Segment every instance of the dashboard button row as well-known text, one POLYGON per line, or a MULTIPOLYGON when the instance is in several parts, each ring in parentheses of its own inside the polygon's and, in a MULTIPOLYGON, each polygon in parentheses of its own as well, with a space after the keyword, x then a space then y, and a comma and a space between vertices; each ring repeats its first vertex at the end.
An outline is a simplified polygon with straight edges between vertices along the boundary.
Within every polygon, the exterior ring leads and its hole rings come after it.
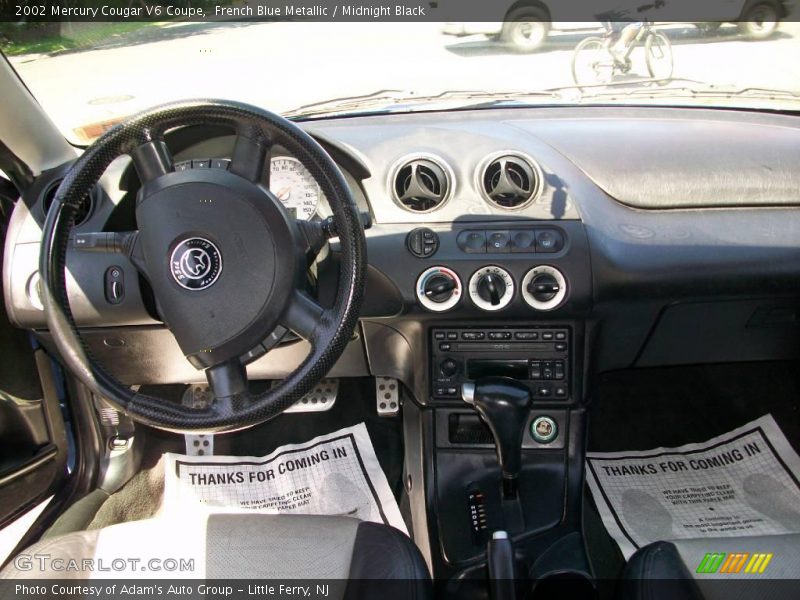
POLYGON ((177 162, 174 165, 175 171, 185 171, 191 169, 202 169, 211 168, 227 170, 230 164, 230 159, 195 159, 193 160, 189 160, 177 162))
POLYGON ((457 238, 457 245, 463 252, 470 253, 552 253, 559 252, 564 246, 564 236, 560 231, 553 229, 512 229, 510 230, 468 230, 460 232, 457 238))
MULTIPOLYGON (((561 331, 541 333, 537 331, 531 332, 515 332, 513 335, 514 339, 524 341, 535 341, 541 339, 546 341, 559 340, 566 340, 566 332, 561 331)), ((484 340, 487 336, 486 332, 480 331, 469 331, 461 333, 461 339, 468 341, 477 341, 484 340)), ((508 340, 512 339, 512 332, 488 332, 488 339, 493 341, 502 340, 508 340)), ((454 332, 435 332, 435 340, 454 340, 458 339, 458 334, 454 332)))
MULTIPOLYGON (((464 341, 508 341, 515 340, 521 342, 534 341, 555 342, 552 347, 559 351, 566 351, 568 347, 568 334, 566 329, 544 330, 513 331, 503 330, 469 330, 460 332, 460 339, 464 341)), ((434 341, 443 342, 439 344, 440 350, 447 351, 452 350, 452 344, 447 342, 459 340, 459 333, 454 331, 435 330, 433 334, 434 341)))

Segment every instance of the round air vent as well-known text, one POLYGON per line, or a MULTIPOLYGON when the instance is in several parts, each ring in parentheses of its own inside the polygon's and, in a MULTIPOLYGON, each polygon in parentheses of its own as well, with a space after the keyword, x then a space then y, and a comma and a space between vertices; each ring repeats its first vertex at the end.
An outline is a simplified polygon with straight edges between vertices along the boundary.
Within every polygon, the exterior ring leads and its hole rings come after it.
POLYGON ((429 212, 436 209, 448 199, 451 189, 451 177, 443 163, 428 157, 422 158, 406 159, 395 169, 392 184, 393 193, 397 202, 409 211, 420 213, 429 212))
POLYGON ((490 160, 484 168, 480 177, 479 185, 486 199, 495 206, 505 209, 514 210, 524 207, 536 198, 541 190, 542 174, 537 165, 529 159, 520 155, 512 154, 504 154, 490 160))
MULTIPOLYGON (((94 201, 95 191, 93 188, 80 207, 76 212, 74 224, 76 226, 80 225, 86 221, 90 215, 93 207, 94 201)), ((61 183, 61 179, 52 183, 46 190, 43 195, 42 204, 43 215, 46 217, 54 199, 59 186, 61 183)))

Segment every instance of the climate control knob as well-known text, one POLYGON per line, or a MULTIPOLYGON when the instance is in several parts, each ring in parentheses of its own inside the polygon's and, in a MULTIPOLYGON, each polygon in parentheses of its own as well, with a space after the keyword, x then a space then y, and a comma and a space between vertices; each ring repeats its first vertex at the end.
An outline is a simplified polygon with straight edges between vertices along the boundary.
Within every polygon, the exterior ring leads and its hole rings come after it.
POLYGON ((416 296, 421 305, 434 312, 442 312, 453 308, 461 298, 462 292, 462 284, 457 274, 452 270, 442 266, 436 266, 428 269, 421 274, 417 280, 416 289, 416 296))
POLYGON ((532 268, 524 277, 521 285, 523 298, 533 309, 544 311, 551 310, 559 306, 567 296, 567 282, 563 274, 556 268, 546 265, 542 265, 532 268))
POLYGON ((477 307, 487 311, 497 311, 507 306, 513 298, 515 285, 512 276, 506 271, 500 267, 494 266, 486 266, 475 272, 470 279, 469 288, 470 297, 477 307))
POLYGON ((477 290, 479 296, 485 301, 493 305, 498 305, 505 294, 506 285, 501 277, 495 274, 488 273, 482 276, 478 281, 477 290))
POLYGON ((527 287, 527 291, 538 301, 543 303, 551 300, 557 295, 560 290, 560 285, 554 276, 548 273, 542 273, 534 277, 527 287))
POLYGON ((425 296, 435 302, 440 303, 445 302, 451 298, 453 293, 456 288, 456 283, 453 278, 443 274, 437 274, 425 280, 424 291, 425 296))

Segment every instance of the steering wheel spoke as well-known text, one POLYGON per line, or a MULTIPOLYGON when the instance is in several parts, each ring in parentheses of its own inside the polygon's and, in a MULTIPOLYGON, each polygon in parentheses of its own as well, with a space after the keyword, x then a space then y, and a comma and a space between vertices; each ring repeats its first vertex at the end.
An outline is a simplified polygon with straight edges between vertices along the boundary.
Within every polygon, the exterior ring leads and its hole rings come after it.
POLYGON ((307 341, 312 342, 316 341, 316 331, 325 313, 325 309, 315 300, 306 293, 296 289, 291 299, 288 307, 281 322, 281 324, 289 329, 307 341))
POLYGON ((238 358, 236 358, 206 369, 205 374, 210 387, 216 399, 224 399, 246 394, 248 391, 248 381, 245 367, 238 358))
POLYGON ((142 185, 165 174, 174 171, 174 163, 172 154, 164 141, 160 139, 156 139, 144 143, 131 150, 129 154, 132 159, 142 185))
POLYGON ((254 127, 240 127, 237 131, 236 139, 233 150, 229 171, 244 178, 253 183, 262 183, 269 188, 269 178, 270 170, 266 167, 270 164, 271 150, 271 144, 259 129, 254 127))

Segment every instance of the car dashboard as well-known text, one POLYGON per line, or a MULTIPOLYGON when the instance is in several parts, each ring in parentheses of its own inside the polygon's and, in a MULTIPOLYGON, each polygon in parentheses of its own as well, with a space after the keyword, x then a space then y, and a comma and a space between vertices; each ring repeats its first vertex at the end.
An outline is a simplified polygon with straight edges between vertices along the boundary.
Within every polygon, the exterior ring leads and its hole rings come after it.
MULTIPOLYGON (((581 404, 591 374, 618 368, 796 356, 797 283, 800 278, 800 195, 800 127, 793 116, 739 111, 632 107, 545 107, 359 116, 302 121, 301 126, 320 142, 340 166, 360 211, 370 214, 371 226, 366 232, 369 268, 361 326, 331 375, 392 377, 404 382, 421 404, 455 402, 459 385, 479 374, 511 374, 528 381, 537 400, 581 404)), ((187 362, 160 318, 147 285, 124 257, 90 252, 73 242, 67 254, 67 283, 72 314, 90 350, 114 376, 129 385, 200 382, 204 377, 187 362)), ((5 302, 12 321, 49 341, 39 292, 38 263, 42 223, 54 191, 69 165, 42 174, 12 217, 4 256, 5 302)), ((137 176, 125 156, 113 162, 89 198, 74 231, 76 239, 85 233, 134 230, 137 176)), ((296 219, 323 219, 331 214, 325 197, 292 156, 276 147, 265 180, 296 219)), ((167 135, 179 169, 225 168, 234 140, 227 131, 211 126, 176 130, 167 135)), ((291 372, 306 354, 305 341, 290 340, 248 366, 251 379, 278 379, 291 372)), ((336 240, 312 269, 316 293, 324 303, 336 291, 336 240)))

